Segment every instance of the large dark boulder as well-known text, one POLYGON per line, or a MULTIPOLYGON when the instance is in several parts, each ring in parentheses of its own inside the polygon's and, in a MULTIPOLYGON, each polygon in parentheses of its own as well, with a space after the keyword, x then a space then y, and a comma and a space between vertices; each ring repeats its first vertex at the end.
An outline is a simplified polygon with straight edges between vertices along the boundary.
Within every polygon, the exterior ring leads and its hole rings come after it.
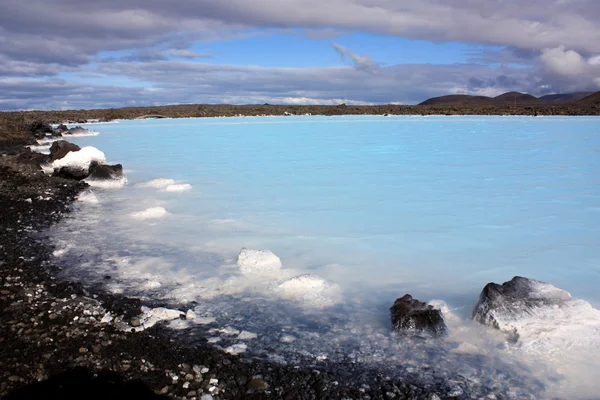
POLYGON ((50 148, 50 157, 52 161, 56 160, 61 159, 66 156, 70 152, 74 151, 78 151, 82 148, 74 144, 63 140, 53 142, 50 148))
POLYGON ((446 332, 446 326, 440 310, 436 309, 430 305, 415 299, 413 299, 411 295, 407 294, 402 297, 397 299, 394 304, 390 309, 391 315, 391 320, 395 330, 401 333, 410 334, 426 334, 435 337, 443 336, 446 332))
POLYGON ((90 171, 89 178, 96 180, 112 180, 119 179, 123 177, 123 168, 121 164, 111 165, 99 164, 93 161, 90 166, 90 171))
POLYGON ((44 121, 36 121, 30 125, 29 130, 31 134, 35 137, 39 139, 44 138, 47 136, 54 136, 55 133, 54 130, 50 124, 44 121))
POLYGON ((489 283, 485 286, 473 311, 472 316, 475 321, 509 333, 511 340, 517 341, 519 337, 519 330, 526 325, 545 323, 550 314, 560 315, 560 309, 572 310, 579 306, 590 307, 589 303, 574 298, 566 291, 555 287, 551 284, 519 276, 515 277, 501 285, 494 283, 489 283))

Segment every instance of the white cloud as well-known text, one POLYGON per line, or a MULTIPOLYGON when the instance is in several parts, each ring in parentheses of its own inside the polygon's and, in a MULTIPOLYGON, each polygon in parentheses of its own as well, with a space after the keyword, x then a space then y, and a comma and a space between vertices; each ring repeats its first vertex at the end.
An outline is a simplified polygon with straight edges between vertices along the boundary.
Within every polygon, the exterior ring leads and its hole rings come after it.
POLYGON ((558 75, 567 77, 579 75, 583 73, 587 66, 587 62, 580 54, 573 50, 565 50, 565 46, 561 46, 551 49, 544 49, 540 57, 544 66, 549 72, 554 73, 558 75))

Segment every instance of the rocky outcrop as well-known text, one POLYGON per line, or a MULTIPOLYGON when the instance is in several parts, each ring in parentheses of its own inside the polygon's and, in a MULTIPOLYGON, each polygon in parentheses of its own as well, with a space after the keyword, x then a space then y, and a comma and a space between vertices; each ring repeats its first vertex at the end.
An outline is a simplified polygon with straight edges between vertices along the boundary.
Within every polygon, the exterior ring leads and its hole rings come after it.
POLYGON ((68 131, 70 129, 64 124, 60 124, 55 130, 55 132, 62 134, 68 131))
POLYGON ((30 125, 29 130, 32 135, 36 138, 41 139, 47 136, 55 136, 55 132, 51 125, 44 121, 37 121, 30 125))
POLYGON ((87 178, 90 174, 90 168, 93 162, 100 164, 104 164, 106 160, 104 153, 93 147, 85 147, 77 151, 69 151, 63 158, 53 161, 52 165, 54 169, 54 176, 70 179, 81 180, 87 178))
POLYGON ((64 131, 64 135, 85 135, 90 133, 91 132, 87 129, 80 126, 76 126, 76 127, 68 129, 65 133, 64 131))
POLYGON ((435 309, 434 307, 418 300, 413 299, 411 295, 407 294, 402 297, 397 299, 390 310, 391 314, 391 320, 394 328, 397 332, 405 334, 425 334, 434 337, 438 337, 443 336, 446 332, 446 327, 440 310, 435 309))
POLYGON ((123 177, 123 168, 121 164, 111 165, 100 164, 96 162, 92 162, 89 171, 90 171, 89 178, 96 180, 112 180, 119 179, 123 177))
POLYGON ((489 283, 485 286, 473 311, 472 316, 475 321, 509 333, 511 341, 517 341, 521 335, 534 336, 531 331, 543 330, 548 338, 559 333, 555 326, 563 326, 584 325, 585 316, 594 315, 594 318, 598 318, 598 312, 588 303, 582 300, 573 298, 567 291, 557 288, 551 284, 515 275, 513 279, 500 285, 495 283, 489 283))
POLYGON ((82 149, 80 147, 72 143, 62 140, 52 143, 50 150, 50 157, 51 161, 53 161, 64 158, 69 152, 78 151, 82 149))

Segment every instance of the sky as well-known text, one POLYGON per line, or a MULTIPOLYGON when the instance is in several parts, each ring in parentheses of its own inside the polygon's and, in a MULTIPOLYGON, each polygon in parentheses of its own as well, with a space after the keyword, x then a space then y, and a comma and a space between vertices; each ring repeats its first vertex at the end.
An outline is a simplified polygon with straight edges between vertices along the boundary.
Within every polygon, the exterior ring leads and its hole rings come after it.
POLYGON ((600 0, 589 0, 168 0, 0 0, 0 110, 55 109, 79 109, 200 103, 259 104, 415 104, 435 96, 451 94, 495 95, 514 90, 535 95, 600 90, 600 0))

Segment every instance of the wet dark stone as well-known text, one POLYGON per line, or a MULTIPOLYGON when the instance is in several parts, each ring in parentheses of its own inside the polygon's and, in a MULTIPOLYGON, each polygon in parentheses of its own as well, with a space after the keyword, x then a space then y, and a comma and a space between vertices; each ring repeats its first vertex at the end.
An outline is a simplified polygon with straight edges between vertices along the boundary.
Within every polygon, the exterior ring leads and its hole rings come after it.
POLYGON ((66 166, 54 171, 53 176, 54 176, 66 179, 81 180, 86 179, 89 175, 89 169, 87 169, 71 166, 66 166))
POLYGON ((395 330, 401 333, 425 333, 435 337, 440 337, 446 333, 446 327, 441 312, 426 303, 413 299, 411 295, 407 294, 402 297, 397 299, 394 304, 390 309, 391 313, 391 320, 395 330))
POLYGON ((50 157, 52 161, 56 160, 61 159, 66 156, 69 152, 73 152, 78 151, 82 148, 72 143, 62 140, 53 143, 50 149, 50 157))
POLYGON ((93 161, 90 167, 90 171, 89 178, 99 180, 109 180, 121 178, 123 175, 123 168, 121 164, 111 165, 99 164, 93 161))
POLYGON ((55 132, 61 133, 61 134, 68 131, 70 129, 64 124, 60 124, 55 130, 55 132))
MULTIPOLYGON (((480 323, 494 327, 499 328, 498 324, 493 315, 504 315, 510 318, 514 318, 520 315, 529 315, 531 309, 536 308, 552 307, 559 306, 566 301, 571 301, 572 299, 568 293, 556 288, 553 290, 545 292, 545 295, 540 296, 539 291, 539 285, 548 285, 543 282, 519 276, 515 276, 514 278, 500 285, 495 283, 489 283, 485 286, 473 311, 472 316, 474 320, 480 323)), ((511 338, 516 341, 519 335, 511 338)))

